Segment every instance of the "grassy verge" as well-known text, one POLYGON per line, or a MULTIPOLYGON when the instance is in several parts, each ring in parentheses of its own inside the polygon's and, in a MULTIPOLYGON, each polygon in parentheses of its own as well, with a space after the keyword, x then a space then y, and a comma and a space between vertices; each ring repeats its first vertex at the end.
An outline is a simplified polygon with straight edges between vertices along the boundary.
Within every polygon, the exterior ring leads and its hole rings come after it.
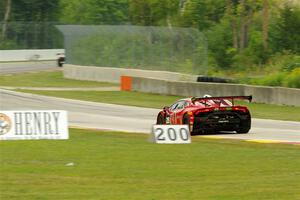
MULTIPOLYGON (((20 91, 49 96, 53 96, 67 98, 98 102, 117 104, 124 105, 136 106, 154 108, 161 108, 166 105, 169 105, 177 100, 183 97, 177 96, 169 96, 152 94, 136 92, 112 91, 111 92, 103 91, 46 91, 19 90, 20 91)), ((286 106, 273 105, 265 104, 249 103, 239 102, 242 104, 248 106, 251 112, 253 117, 257 118, 270 119, 285 120, 296 121, 300 121, 300 107, 286 106)))
POLYGON ((0 147, 0 158, 1 162, 0 175, 0 199, 120 199, 162 199, 167 200, 186 199, 220 199, 224 200, 253 199, 300 199, 300 163, 299 156, 300 148, 292 145, 268 144, 258 144, 227 140, 213 140, 197 138, 193 138, 193 143, 188 145, 159 145, 146 142, 148 135, 129 134, 114 132, 102 132, 71 129, 71 139, 64 141, 2 141, 0 147), (65 166, 72 162, 75 166, 65 166))
POLYGON ((83 81, 77 80, 67 79, 63 77, 63 73, 60 71, 55 71, 51 72, 28 73, 12 75, 4 75, 0 76, 0 86, 10 86, 15 87, 13 86, 32 87, 92 87, 113 86, 117 86, 117 84, 108 83, 104 83, 91 81, 83 81))
POLYGON ((300 121, 300 107, 290 106, 284 106, 267 104, 251 103, 250 104, 243 102, 239 102, 239 104, 248 106, 250 109, 252 116, 256 118, 269 119, 281 120, 296 121, 300 121))
POLYGON ((141 107, 156 108, 161 108, 165 105, 169 105, 177 100, 183 97, 177 96, 158 95, 154 94, 137 92, 115 91, 76 91, 48 91, 20 90, 16 90, 18 91, 37 94, 49 96, 53 96, 72 99, 76 99, 88 101, 107 103, 123 105, 137 106, 141 107))

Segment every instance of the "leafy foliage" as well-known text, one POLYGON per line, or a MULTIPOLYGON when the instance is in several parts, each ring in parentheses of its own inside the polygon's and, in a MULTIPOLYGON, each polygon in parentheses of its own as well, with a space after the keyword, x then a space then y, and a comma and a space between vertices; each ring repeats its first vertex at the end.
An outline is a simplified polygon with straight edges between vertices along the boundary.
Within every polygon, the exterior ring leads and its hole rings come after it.
POLYGON ((36 22, 40 22, 57 21, 58 17, 58 6, 59 0, 20 0, 16 1, 12 1, 12 14, 10 20, 13 21, 36 22))
POLYGON ((155 25, 170 25, 171 22, 170 19, 173 15, 176 15, 178 11, 178 1, 170 0, 141 0, 143 1, 137 0, 130 0, 129 3, 129 10, 130 22, 131 22, 136 25, 152 26, 155 25))
POLYGON ((73 1, 65 0, 60 0, 60 22, 70 24, 117 24, 128 21, 128 0, 119 0, 115 1, 111 0, 103 0, 99 1, 91 0, 71 0, 73 1))
MULTIPOLYGON (((58 6, 59 0, 20 0, 16 1, 12 1, 11 14, 7 26, 8 30, 7 37, 5 38, 0 37, 0 49, 14 49, 51 48, 62 48, 63 44, 63 40, 62 36, 54 26, 54 21, 58 21, 58 6)), ((4 0, 0 5, 0 14, 5 13, 4 6, 2 8, 1 4, 5 5, 4 0)), ((3 24, 1 21, 0 21, 1 29, 3 24)))
MULTIPOLYGON (((221 71, 239 74, 245 71, 250 72, 249 68, 256 73, 260 71, 262 76, 266 72, 275 56, 279 58, 287 52, 291 55, 297 56, 300 52, 300 7, 297 1, 284 0, 280 1, 273 0, 157 0, 38 0, 17 0, 12 2, 12 7, 8 25, 7 38, 3 39, 5 34, 0 33, 0 49, 29 48, 53 48, 62 47, 62 38, 53 27, 53 24, 98 24, 120 25, 165 26, 170 28, 177 27, 193 27, 204 33, 207 37, 209 50, 209 64, 211 73, 217 73, 221 71), (50 21, 56 22, 49 26, 45 25, 50 21), (26 25, 20 21, 32 24, 26 25)), ((124 60, 118 54, 112 55, 113 42, 111 46, 107 46, 104 51, 101 50, 102 57, 124 60)), ((283 72, 286 66, 283 62, 281 66, 272 71, 276 83, 287 85, 287 81, 279 81, 281 76, 275 74, 283 72)), ((0 16, 4 16, 6 12, 6 4, 8 0, 0 1, 0 16)), ((178 64, 188 72, 191 65, 190 59, 178 64)), ((148 50, 141 45, 135 50, 135 54, 139 56, 148 50)), ((120 44, 132 39, 140 39, 130 38, 115 42, 120 44)), ((124 56, 132 52, 132 49, 124 49, 124 56)), ((138 66, 139 62, 130 64, 138 66)), ((98 45, 94 44, 93 50, 98 45)), ((290 63, 291 67, 296 63, 290 63)), ((97 41, 102 40, 97 37, 97 41)))
POLYGON ((289 50, 295 53, 299 54, 300 52, 300 36, 299 32, 300 28, 300 6, 298 7, 293 7, 287 4, 280 11, 280 15, 277 20, 273 25, 272 29, 273 31, 272 37, 273 51, 276 51, 289 50))

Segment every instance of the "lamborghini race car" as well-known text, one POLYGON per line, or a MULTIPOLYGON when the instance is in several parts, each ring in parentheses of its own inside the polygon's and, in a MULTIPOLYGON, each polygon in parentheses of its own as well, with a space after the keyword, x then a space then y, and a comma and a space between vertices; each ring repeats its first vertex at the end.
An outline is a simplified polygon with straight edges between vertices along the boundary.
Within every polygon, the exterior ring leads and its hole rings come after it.
POLYGON ((164 107, 162 111, 160 111, 157 117, 157 124, 188 124, 191 134, 198 133, 205 133, 217 131, 235 131, 238 133, 248 133, 251 127, 251 114, 246 106, 236 105, 234 104, 234 100, 248 100, 250 103, 252 100, 252 96, 232 96, 210 97, 209 95, 204 97, 196 97, 181 99, 176 102, 170 106, 164 107))

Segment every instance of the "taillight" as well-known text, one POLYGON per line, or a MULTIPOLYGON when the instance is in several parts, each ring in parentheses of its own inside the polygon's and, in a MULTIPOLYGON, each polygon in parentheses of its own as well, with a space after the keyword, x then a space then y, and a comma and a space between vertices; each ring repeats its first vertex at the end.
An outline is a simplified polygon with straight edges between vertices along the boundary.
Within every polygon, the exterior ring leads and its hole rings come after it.
POLYGON ((247 111, 248 110, 244 107, 232 107, 232 110, 239 111, 246 113, 247 111))
POLYGON ((201 113, 210 112, 215 109, 213 108, 207 108, 203 109, 200 109, 195 112, 195 115, 197 115, 201 113))

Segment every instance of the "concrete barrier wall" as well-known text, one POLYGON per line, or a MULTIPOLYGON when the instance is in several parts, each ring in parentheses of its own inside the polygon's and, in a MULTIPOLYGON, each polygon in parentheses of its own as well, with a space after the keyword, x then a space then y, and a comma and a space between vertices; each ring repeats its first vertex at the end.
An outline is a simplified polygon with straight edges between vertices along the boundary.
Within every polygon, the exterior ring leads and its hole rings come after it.
POLYGON ((206 94, 214 96, 241 95, 253 95, 253 101, 260 103, 300 106, 300 89, 285 88, 279 87, 272 87, 254 86, 238 84, 212 83, 206 83, 196 82, 197 76, 190 75, 173 72, 132 69, 116 68, 103 67, 81 66, 66 64, 63 68, 65 77, 68 78, 80 80, 86 80, 108 82, 120 83, 120 76, 132 76, 132 90, 137 91, 161 94, 189 96, 202 96, 206 94))
POLYGON ((300 89, 285 88, 279 87, 271 87, 255 86, 236 84, 213 83, 185 82, 180 82, 161 80, 148 78, 138 77, 132 77, 132 90, 135 91, 152 93, 172 95, 191 96, 202 96, 208 94, 214 96, 244 95, 253 95, 253 102, 262 103, 284 105, 300 106, 300 89))
POLYGON ((63 49, 33 49, 29 50, 0 50, 0 62, 20 61, 24 61, 41 60, 56 60, 57 58, 57 53, 63 53, 66 51, 63 49))
POLYGON ((86 80, 106 82, 120 83, 120 77, 123 76, 145 77, 150 78, 154 78, 166 80, 177 81, 197 81, 197 76, 190 75, 173 72, 161 71, 142 70, 138 69, 113 68, 107 67, 82 66, 73 65, 65 64, 63 68, 64 73, 64 77, 73 79, 82 80, 86 80))

